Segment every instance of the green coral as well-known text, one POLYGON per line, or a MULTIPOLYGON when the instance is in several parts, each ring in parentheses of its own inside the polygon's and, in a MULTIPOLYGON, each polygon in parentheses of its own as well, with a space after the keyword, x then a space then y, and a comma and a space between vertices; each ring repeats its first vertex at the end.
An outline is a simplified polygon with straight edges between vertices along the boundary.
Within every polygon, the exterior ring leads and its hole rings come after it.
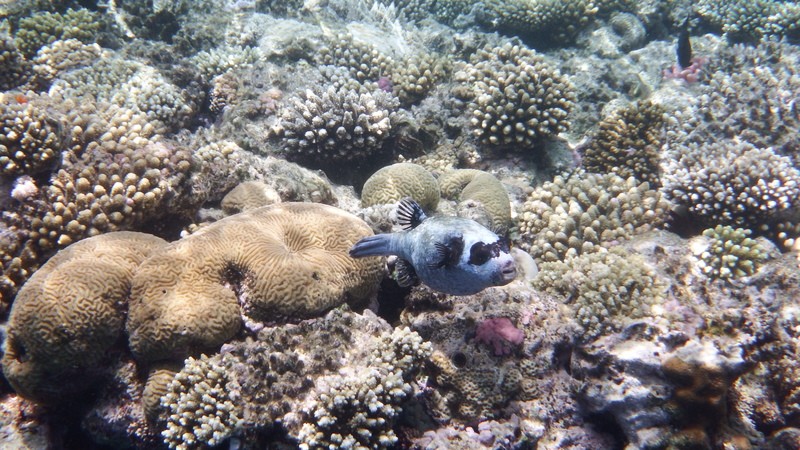
POLYGON ((440 197, 439 185, 431 173, 421 166, 411 163, 398 163, 383 168, 374 173, 365 183, 361 195, 361 206, 366 207, 383 204, 394 203, 405 197, 411 197, 421 205, 426 211, 434 211, 438 204, 440 197))
POLYGON ((647 264, 644 259, 619 248, 568 257, 562 261, 553 261, 541 263, 539 276, 534 281, 534 286, 538 289, 562 296, 572 304, 577 322, 581 325, 584 331, 584 338, 588 340, 609 332, 618 331, 628 320, 651 316, 651 306, 658 303, 664 299, 666 285, 647 264))
POLYGON ((734 41, 748 41, 789 36, 796 36, 800 30, 800 5, 794 2, 787 2, 771 0, 729 0, 725 1, 711 0, 699 0, 695 6, 696 13, 704 20, 712 25, 720 28, 728 38, 734 41))
POLYGON ((703 235, 710 240, 708 249, 701 254, 699 266, 704 273, 714 278, 733 279, 751 275, 756 271, 760 263, 766 259, 766 252, 756 240, 750 238, 751 230, 718 225, 714 228, 710 228, 703 231, 703 235))
POLYGON ((455 93, 468 102, 467 108, 474 133, 482 143, 494 146, 510 146, 530 148, 540 139, 565 131, 569 127, 568 116, 574 106, 575 92, 569 80, 534 51, 524 46, 507 43, 501 46, 487 46, 472 55, 469 62, 454 76, 460 84, 455 93))

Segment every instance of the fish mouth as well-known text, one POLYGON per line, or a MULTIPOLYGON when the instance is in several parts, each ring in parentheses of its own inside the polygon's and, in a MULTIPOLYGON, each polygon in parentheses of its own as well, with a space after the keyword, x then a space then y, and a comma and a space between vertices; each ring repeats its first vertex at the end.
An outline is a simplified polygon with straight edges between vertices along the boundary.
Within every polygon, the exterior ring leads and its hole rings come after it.
POLYGON ((500 285, 504 285, 509 283, 515 279, 517 275, 517 271, 516 267, 513 263, 503 267, 500 273, 500 285))

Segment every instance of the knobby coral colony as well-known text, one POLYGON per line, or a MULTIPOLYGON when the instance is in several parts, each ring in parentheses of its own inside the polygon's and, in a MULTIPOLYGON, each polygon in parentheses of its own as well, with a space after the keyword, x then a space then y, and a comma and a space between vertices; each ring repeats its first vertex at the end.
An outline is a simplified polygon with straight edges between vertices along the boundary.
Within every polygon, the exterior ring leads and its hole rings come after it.
POLYGON ((0 5, 0 310, 4 341, 1 433, 7 446, 64 447, 73 438, 89 447, 176 448, 518 448, 540 443, 553 448, 800 448, 800 293, 798 252, 800 180, 800 5, 773 0, 669 0, 658 6, 627 0, 486 0, 402 0, 395 2, 210 1, 111 1, 90 11, 89 2, 25 0, 0 5), (397 286, 381 257, 350 258, 352 245, 373 234, 398 231, 396 203, 413 197, 430 217, 450 214, 473 220, 515 243, 509 254, 524 273, 506 285, 455 298, 424 286, 397 286))

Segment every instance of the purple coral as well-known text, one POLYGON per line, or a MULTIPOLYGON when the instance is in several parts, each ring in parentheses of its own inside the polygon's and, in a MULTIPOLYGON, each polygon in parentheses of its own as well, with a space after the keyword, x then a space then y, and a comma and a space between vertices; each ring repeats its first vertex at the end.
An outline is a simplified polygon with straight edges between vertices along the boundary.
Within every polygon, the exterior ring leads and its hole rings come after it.
POLYGON ((515 346, 520 345, 523 341, 525 336, 523 331, 515 327, 509 318, 503 317, 486 319, 477 325, 476 332, 475 341, 481 343, 492 346, 494 355, 498 356, 510 354, 515 346))

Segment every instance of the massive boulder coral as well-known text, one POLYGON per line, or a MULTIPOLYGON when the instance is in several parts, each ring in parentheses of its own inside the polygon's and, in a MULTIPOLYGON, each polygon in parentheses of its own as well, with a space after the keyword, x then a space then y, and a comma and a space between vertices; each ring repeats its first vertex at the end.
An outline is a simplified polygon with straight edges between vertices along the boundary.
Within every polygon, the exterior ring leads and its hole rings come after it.
POLYGON ((471 56, 470 61, 453 76, 461 84, 456 93, 469 102, 467 107, 474 133, 482 143, 494 146, 514 146, 529 149, 542 138, 565 131, 569 125, 567 118, 575 103, 575 92, 569 80, 534 51, 523 46, 508 43, 494 47, 488 45, 471 56))
POLYGON ((348 250, 357 240, 372 233, 365 223, 339 209, 322 204, 282 203, 230 216, 203 228, 191 235, 174 243, 149 259, 140 267, 133 281, 127 327, 131 349, 140 360, 149 361, 180 358, 201 350, 216 350, 240 329, 243 317, 249 321, 271 322, 312 317, 344 303, 362 307, 374 293, 383 270, 381 261, 377 258, 355 259, 349 257, 348 250))
POLYGON ((42 401, 58 401, 86 390, 103 370, 100 363, 124 334, 127 300, 134 273, 141 262, 166 244, 164 240, 147 234, 130 232, 119 232, 106 234, 83 240, 66 248, 55 255, 32 276, 19 292, 12 307, 8 322, 6 350, 2 359, 4 375, 18 393, 26 397, 42 401))
POLYGON ((447 172, 439 177, 438 181, 443 197, 459 201, 459 215, 473 218, 499 234, 504 234, 508 231, 511 221, 511 209, 509 196, 501 182, 490 173, 474 169, 461 169, 447 172), (484 213, 486 220, 481 220, 484 213))
POLYGON ((381 168, 370 176, 364 184, 361 195, 361 208, 377 205, 395 203, 406 197, 411 197, 421 205, 426 211, 435 211, 440 199, 440 191, 436 178, 422 166, 411 163, 398 163, 381 168))

